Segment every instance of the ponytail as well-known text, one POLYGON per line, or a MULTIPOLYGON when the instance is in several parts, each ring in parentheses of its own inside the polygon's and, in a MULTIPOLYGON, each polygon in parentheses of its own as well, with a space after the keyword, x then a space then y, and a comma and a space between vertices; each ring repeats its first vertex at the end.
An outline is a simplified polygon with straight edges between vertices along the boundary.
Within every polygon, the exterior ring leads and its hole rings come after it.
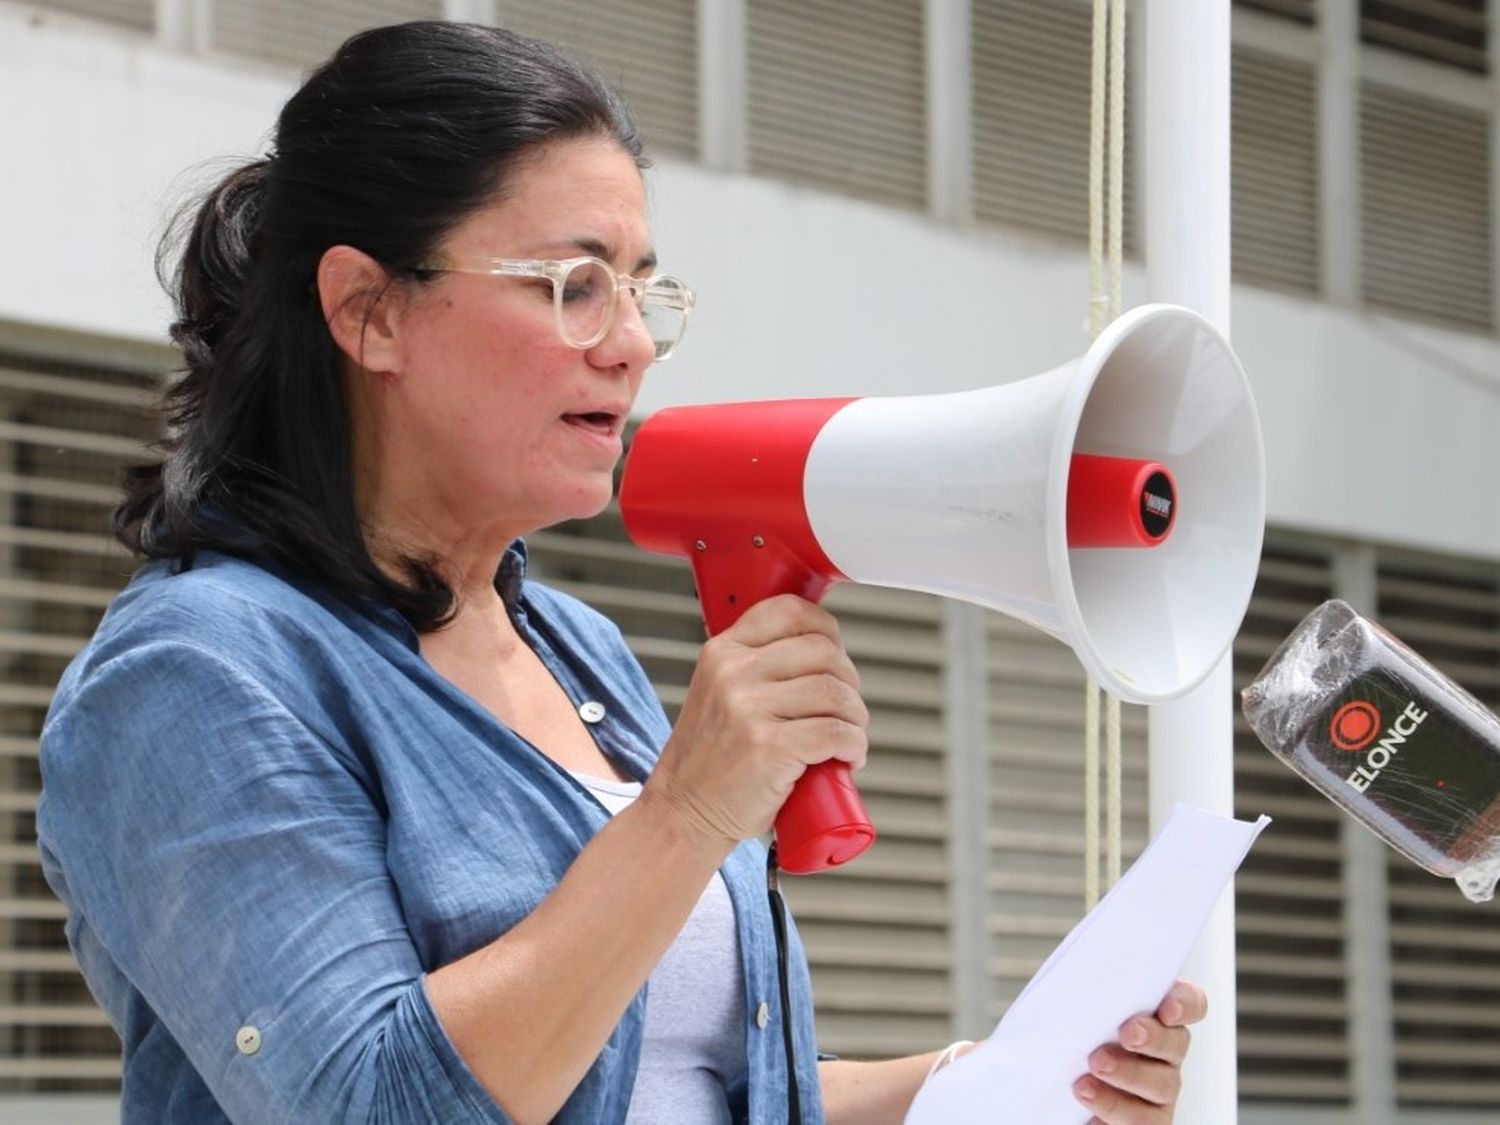
POLYGON ((183 351, 188 368, 205 365, 239 302, 251 268, 270 160, 262 157, 239 167, 215 187, 197 208, 182 210, 173 225, 174 229, 191 217, 192 226, 171 276, 166 272, 177 240, 172 229, 158 248, 157 273, 164 287, 175 295, 179 316, 170 329, 171 340, 183 351))

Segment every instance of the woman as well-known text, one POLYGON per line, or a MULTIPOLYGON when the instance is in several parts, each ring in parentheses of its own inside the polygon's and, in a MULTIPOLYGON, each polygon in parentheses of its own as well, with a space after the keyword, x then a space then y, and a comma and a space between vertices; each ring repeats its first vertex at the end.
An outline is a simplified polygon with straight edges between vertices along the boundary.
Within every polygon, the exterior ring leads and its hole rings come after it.
MULTIPOLYGON (((273 156, 232 173, 196 212, 175 278, 185 375, 170 393, 165 459, 131 473, 116 530, 147 561, 63 679, 44 736, 40 834, 48 879, 70 909, 68 938, 125 1044, 124 1117, 139 1121, 668 1122, 899 1121, 926 1072, 958 1051, 879 1063, 816 1061, 805 958, 790 933, 788 1053, 759 836, 807 764, 831 756, 862 765, 867 715, 831 616, 796 598, 768 600, 705 646, 675 728, 613 626, 575 601, 524 580, 526 533, 606 506, 624 424, 647 367, 674 347, 692 303, 682 284, 652 273, 639 141, 622 107, 594 78, 546 46, 490 28, 423 22, 356 35, 290 99, 279 120, 273 156)), ((1201 1016, 1202 994, 1184 985, 1099 1054, 1091 1108, 1108 1123, 1168 1121, 1189 1022, 1201 1016)))

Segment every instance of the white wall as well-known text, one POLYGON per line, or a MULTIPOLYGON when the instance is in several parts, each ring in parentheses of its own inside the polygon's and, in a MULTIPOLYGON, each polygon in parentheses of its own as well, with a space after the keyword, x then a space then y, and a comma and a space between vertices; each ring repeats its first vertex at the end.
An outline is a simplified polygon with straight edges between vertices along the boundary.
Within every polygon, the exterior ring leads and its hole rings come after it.
MULTIPOLYGON (((1085 349, 1087 269, 1082 253, 1002 232, 970 230, 786 186, 664 161, 653 186, 657 240, 664 263, 699 289, 700 311, 679 356, 650 376, 641 404, 645 410, 674 402, 829 393, 908 393, 970 388, 1040 372, 1085 349)), ((183 173, 214 156, 260 152, 294 76, 228 60, 203 61, 164 51, 148 40, 58 17, 39 18, 0 0, 0 81, 5 161, 0 240, 9 269, 0 270, 0 318, 139 339, 161 339, 168 313, 151 271, 153 245, 172 202, 196 179, 183 173)), ((1500 561, 1500 343, 1245 288, 1235 295, 1235 341, 1256 389, 1268 445, 1270 519, 1278 524, 1500 561)), ((1142 277, 1130 272, 1127 303, 1141 298, 1142 277)))

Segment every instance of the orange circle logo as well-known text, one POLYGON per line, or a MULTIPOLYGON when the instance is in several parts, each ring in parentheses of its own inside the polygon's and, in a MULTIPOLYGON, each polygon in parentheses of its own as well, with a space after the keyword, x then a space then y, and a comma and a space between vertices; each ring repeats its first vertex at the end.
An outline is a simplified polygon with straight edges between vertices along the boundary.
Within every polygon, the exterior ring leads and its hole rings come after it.
POLYGON ((1380 713, 1374 705, 1365 701, 1352 701, 1341 706, 1331 719, 1329 731, 1332 742, 1339 749, 1352 752, 1362 750, 1375 741, 1381 726, 1380 713))

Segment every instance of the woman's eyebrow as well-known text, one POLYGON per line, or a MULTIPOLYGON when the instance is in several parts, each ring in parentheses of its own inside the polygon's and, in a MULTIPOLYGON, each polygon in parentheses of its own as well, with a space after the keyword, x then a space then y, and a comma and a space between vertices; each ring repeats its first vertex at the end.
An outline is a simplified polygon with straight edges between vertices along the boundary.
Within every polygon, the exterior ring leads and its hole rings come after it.
MULTIPOLYGON (((572 243, 588 254, 611 263, 616 259, 613 249, 597 239, 590 237, 581 237, 572 239, 572 243)), ((657 254, 653 249, 640 258, 631 272, 636 273, 647 270, 653 270, 658 262, 657 254)))

